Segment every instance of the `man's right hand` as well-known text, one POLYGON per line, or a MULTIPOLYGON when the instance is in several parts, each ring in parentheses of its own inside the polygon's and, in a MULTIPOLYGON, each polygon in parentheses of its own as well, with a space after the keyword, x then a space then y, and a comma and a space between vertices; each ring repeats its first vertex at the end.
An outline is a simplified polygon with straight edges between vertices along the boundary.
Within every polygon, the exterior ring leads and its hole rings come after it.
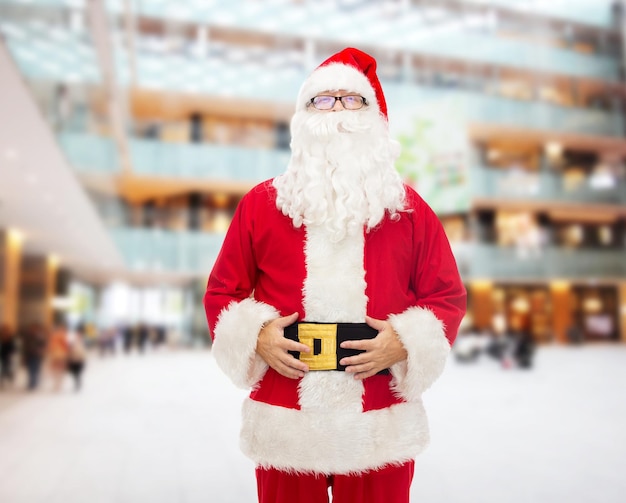
POLYGON ((277 318, 266 324, 261 330, 258 337, 256 351, 263 360, 272 368, 282 375, 292 379, 302 378, 309 369, 307 365, 294 357, 287 351, 306 352, 310 352, 309 347, 301 343, 293 341, 284 337, 284 328, 296 322, 298 318, 298 312, 291 315, 277 318))

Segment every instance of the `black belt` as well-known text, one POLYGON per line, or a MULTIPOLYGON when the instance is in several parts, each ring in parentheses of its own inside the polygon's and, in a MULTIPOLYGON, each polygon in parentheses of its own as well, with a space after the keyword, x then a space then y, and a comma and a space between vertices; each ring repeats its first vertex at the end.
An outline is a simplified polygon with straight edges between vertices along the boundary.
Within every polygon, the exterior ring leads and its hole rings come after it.
MULTIPOLYGON (((333 323, 299 322, 286 327, 284 331, 284 336, 291 340, 305 344, 312 350, 308 353, 289 351, 291 355, 307 364, 310 370, 332 370, 345 371, 346 366, 338 364, 344 358, 360 354, 364 350, 348 349, 340 347, 342 341, 372 339, 378 335, 378 331, 365 323, 333 323)), ((388 374, 390 370, 386 369, 379 374, 388 374)))

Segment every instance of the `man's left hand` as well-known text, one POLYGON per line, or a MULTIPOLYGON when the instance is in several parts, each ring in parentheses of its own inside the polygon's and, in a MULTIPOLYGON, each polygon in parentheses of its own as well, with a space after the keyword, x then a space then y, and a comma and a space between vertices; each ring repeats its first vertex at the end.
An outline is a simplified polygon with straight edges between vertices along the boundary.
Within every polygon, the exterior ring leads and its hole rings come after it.
POLYGON ((354 356, 343 358, 339 363, 346 366, 345 372, 353 373, 355 378, 361 380, 372 376, 396 363, 407 359, 407 353, 398 336, 389 322, 373 318, 366 316, 366 321, 369 326, 379 331, 378 335, 374 339, 366 340, 346 341, 341 344, 341 348, 361 350, 364 352, 354 356))

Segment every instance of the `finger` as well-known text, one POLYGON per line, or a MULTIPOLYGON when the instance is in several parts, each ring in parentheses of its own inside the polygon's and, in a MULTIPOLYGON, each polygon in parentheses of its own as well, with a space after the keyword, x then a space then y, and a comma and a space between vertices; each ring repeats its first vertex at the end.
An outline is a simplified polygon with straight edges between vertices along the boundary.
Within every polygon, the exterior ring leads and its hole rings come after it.
POLYGON ((379 331, 383 331, 386 326, 386 321, 378 319, 368 316, 366 316, 365 319, 367 324, 371 327, 379 331))
POLYGON ((284 365, 285 371, 292 377, 303 377, 305 373, 309 370, 308 366, 304 363, 290 355, 288 355, 288 359, 286 361, 282 361, 281 364, 284 365))
POLYGON ((275 367, 275 370, 280 374, 288 378, 292 379, 296 379, 304 377, 304 371, 299 370, 284 364, 280 364, 275 367))
POLYGON ((369 360, 369 356, 365 353, 361 353, 361 354, 353 356, 342 358, 339 363, 342 365, 347 367, 366 364, 369 360))
POLYGON ((297 321, 298 317, 299 316, 297 312, 292 313, 292 314, 278 319, 278 326, 282 328, 284 328, 292 324, 296 321, 297 321))
POLYGON ((285 338, 284 349, 288 351, 300 352, 309 353, 310 351, 310 347, 302 343, 297 342, 290 339, 285 338))
POLYGON ((356 373, 354 374, 354 378, 357 380, 362 380, 372 376, 376 375, 377 371, 375 370, 371 370, 366 372, 356 373))
POLYGON ((358 364, 356 365, 351 365, 346 367, 345 371, 349 373, 355 374, 355 377, 359 376, 362 378, 364 374, 372 373, 373 376, 376 372, 372 364, 358 364))
POLYGON ((365 351, 373 349, 372 340, 370 339, 365 339, 363 340, 351 340, 345 341, 340 344, 340 347, 346 349, 352 349, 361 350, 365 351))

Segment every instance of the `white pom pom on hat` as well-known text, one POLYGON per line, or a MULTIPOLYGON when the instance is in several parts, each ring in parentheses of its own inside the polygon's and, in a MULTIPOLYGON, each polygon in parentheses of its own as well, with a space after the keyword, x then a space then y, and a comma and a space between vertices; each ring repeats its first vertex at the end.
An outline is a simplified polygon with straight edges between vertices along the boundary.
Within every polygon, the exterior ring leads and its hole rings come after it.
POLYGON ((304 110, 311 98, 322 92, 343 90, 357 93, 364 97, 371 106, 376 106, 386 122, 388 120, 386 103, 382 89, 376 73, 376 59, 364 52, 354 48, 346 48, 330 57, 318 66, 304 82, 299 91, 296 110, 304 110))

